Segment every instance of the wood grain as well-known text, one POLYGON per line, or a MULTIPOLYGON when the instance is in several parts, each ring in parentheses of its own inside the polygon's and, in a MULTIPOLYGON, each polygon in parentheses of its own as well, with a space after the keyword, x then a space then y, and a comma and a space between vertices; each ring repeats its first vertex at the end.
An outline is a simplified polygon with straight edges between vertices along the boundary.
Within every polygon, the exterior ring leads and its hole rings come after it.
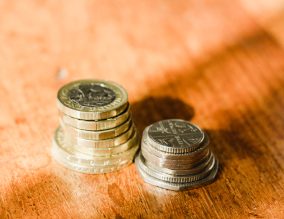
POLYGON ((282 15, 284 2, 263 0, 259 2, 235 1, 132 1, 128 0, 116 1, 58 1, 48 0, 8 1, 0 0, 0 174, 0 218, 284 218, 284 181, 283 177, 284 161, 284 24, 282 15), (133 164, 116 173, 97 175, 85 175, 70 171, 59 165, 50 157, 51 139, 59 121, 55 102, 57 90, 65 83, 80 78, 108 79, 120 83, 128 90, 133 109, 134 120, 140 132, 150 123, 165 118, 182 118, 198 124, 208 132, 212 147, 220 161, 221 165, 217 180, 208 186, 182 192, 174 192, 161 189, 145 184, 138 175, 133 164))

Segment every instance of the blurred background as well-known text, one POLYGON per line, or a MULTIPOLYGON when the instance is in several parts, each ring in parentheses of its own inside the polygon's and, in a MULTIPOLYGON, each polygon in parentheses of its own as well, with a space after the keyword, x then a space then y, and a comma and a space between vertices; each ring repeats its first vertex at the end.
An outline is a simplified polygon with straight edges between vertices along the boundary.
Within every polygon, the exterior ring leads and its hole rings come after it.
POLYGON ((177 215, 220 216, 243 217, 278 217, 283 214, 283 195, 284 103, 284 0, 233 1, 219 0, 140 1, 126 0, 116 1, 64 0, 0 0, 0 208, 0 216, 60 216, 126 216, 132 213, 137 216, 147 214, 160 215, 159 208, 177 215), (210 187, 176 196, 160 190, 149 193, 149 188, 139 181, 133 165, 121 172, 106 176, 85 176, 67 171, 53 162, 50 156, 50 142, 58 122, 56 103, 56 93, 61 86, 71 80, 90 78, 111 80, 121 84, 128 90, 135 122, 141 132, 149 124, 160 119, 181 118, 197 123, 209 133, 213 147, 222 165, 219 179, 210 187), (109 187, 114 184, 118 187, 127 186, 128 190, 122 192, 128 204, 117 203, 116 198, 121 196, 118 189, 108 193, 109 187), (208 203, 202 207, 199 202, 208 203), (209 210, 215 205, 215 211, 209 210), (156 200, 163 200, 159 205, 156 200), (102 202, 106 204, 95 205, 102 202))
MULTIPOLYGON (((54 1, 45 0, 37 1, 10 1, 0 0, 0 7, 0 95, 6 102, 1 111, 3 125, 11 113, 16 114, 26 113, 30 116, 35 113, 40 113, 35 117, 49 116, 54 117, 55 108, 53 103, 58 88, 68 81, 84 78, 95 78, 112 80, 122 84, 129 92, 131 101, 138 101, 146 96, 161 93, 166 94, 171 92, 168 85, 176 82, 177 89, 174 88, 174 96, 185 97, 187 102, 195 102, 202 98, 202 81, 207 77, 217 81, 217 85, 222 91, 232 86, 224 79, 229 77, 233 80, 240 78, 242 70, 238 69, 235 73, 229 72, 216 63, 222 59, 231 56, 238 50, 243 52, 243 48, 254 47, 253 51, 262 51, 262 47, 268 50, 271 43, 279 49, 284 47, 284 1, 279 0, 241 1, 228 2, 223 0, 213 1, 138 1, 91 1, 87 0, 54 1), (203 74, 205 67, 213 64, 220 67, 221 71, 214 73, 203 74), (219 83, 218 77, 222 78, 219 83)), ((253 66, 250 57, 240 56, 253 66)), ((250 74, 258 75, 258 70, 254 69, 250 74)), ((197 103, 197 108, 204 108, 205 104, 201 106, 197 103)), ((238 68, 243 68, 238 64, 238 68)))

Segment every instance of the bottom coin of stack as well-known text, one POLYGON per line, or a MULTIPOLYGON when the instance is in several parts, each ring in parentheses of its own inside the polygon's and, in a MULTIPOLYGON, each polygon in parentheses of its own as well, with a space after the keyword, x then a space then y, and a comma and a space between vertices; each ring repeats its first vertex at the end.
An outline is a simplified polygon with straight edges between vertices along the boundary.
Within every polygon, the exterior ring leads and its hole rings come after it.
POLYGON ((208 147, 209 141, 208 136, 198 127, 186 121, 177 119, 171 119, 169 120, 163 120, 149 126, 144 130, 143 135, 140 154, 136 157, 135 161, 138 171, 145 182, 165 189, 174 190, 182 190, 190 188, 194 188, 212 182, 216 177, 218 170, 218 161, 208 147))
POLYGON ((120 86, 112 82, 89 80, 76 81, 66 85, 58 91, 58 105, 60 113, 60 127, 56 130, 53 141, 52 154, 56 160, 67 168, 81 172, 91 174, 112 172, 118 170, 132 162, 139 145, 137 132, 132 120, 126 91, 120 86))

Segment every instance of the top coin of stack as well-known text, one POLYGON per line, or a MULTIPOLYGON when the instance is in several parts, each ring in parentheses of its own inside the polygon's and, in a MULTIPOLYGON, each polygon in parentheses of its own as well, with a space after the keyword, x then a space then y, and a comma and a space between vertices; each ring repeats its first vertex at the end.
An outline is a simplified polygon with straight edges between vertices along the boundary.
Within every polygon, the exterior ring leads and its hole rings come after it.
POLYGON ((135 162, 138 170, 145 182, 163 188, 171 190, 181 190, 196 187, 213 181, 218 171, 218 161, 208 147, 209 142, 208 137, 200 128, 186 121, 177 119, 171 119, 167 120, 162 120, 151 125, 144 130, 141 146, 141 151, 135 162))
POLYGON ((132 162, 134 156, 138 148, 138 136, 134 125, 131 118, 130 109, 127 93, 124 88, 114 82, 94 80, 80 80, 68 84, 62 87, 58 92, 57 100, 60 118, 60 126, 55 133, 52 150, 52 154, 56 160, 65 166, 71 169, 86 173, 101 173, 110 172, 121 168, 132 162))

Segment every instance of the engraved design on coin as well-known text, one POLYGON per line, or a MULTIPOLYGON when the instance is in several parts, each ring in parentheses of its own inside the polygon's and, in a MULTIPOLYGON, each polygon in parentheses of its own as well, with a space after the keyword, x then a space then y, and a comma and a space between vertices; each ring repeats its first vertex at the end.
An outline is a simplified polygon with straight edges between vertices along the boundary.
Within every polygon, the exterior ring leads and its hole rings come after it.
POLYGON ((88 120, 94 120, 105 119, 116 116, 121 113, 127 108, 128 102, 128 98, 127 93, 124 88, 114 82, 97 80, 79 80, 67 84, 60 89, 57 94, 58 106, 61 111, 67 115, 74 118, 88 120))
POLYGON ((155 142, 168 147, 185 148, 190 147, 199 143, 203 140, 204 136, 204 133, 196 126, 188 122, 181 120, 175 119, 172 119, 168 120, 163 120, 158 122, 151 125, 148 132, 148 136, 155 142))
POLYGON ((111 89, 95 84, 91 83, 93 84, 84 84, 80 85, 77 87, 75 87, 69 91, 68 95, 71 101, 73 101, 81 105, 81 106, 94 107, 98 107, 107 105, 114 101, 116 97, 115 93, 111 89))

